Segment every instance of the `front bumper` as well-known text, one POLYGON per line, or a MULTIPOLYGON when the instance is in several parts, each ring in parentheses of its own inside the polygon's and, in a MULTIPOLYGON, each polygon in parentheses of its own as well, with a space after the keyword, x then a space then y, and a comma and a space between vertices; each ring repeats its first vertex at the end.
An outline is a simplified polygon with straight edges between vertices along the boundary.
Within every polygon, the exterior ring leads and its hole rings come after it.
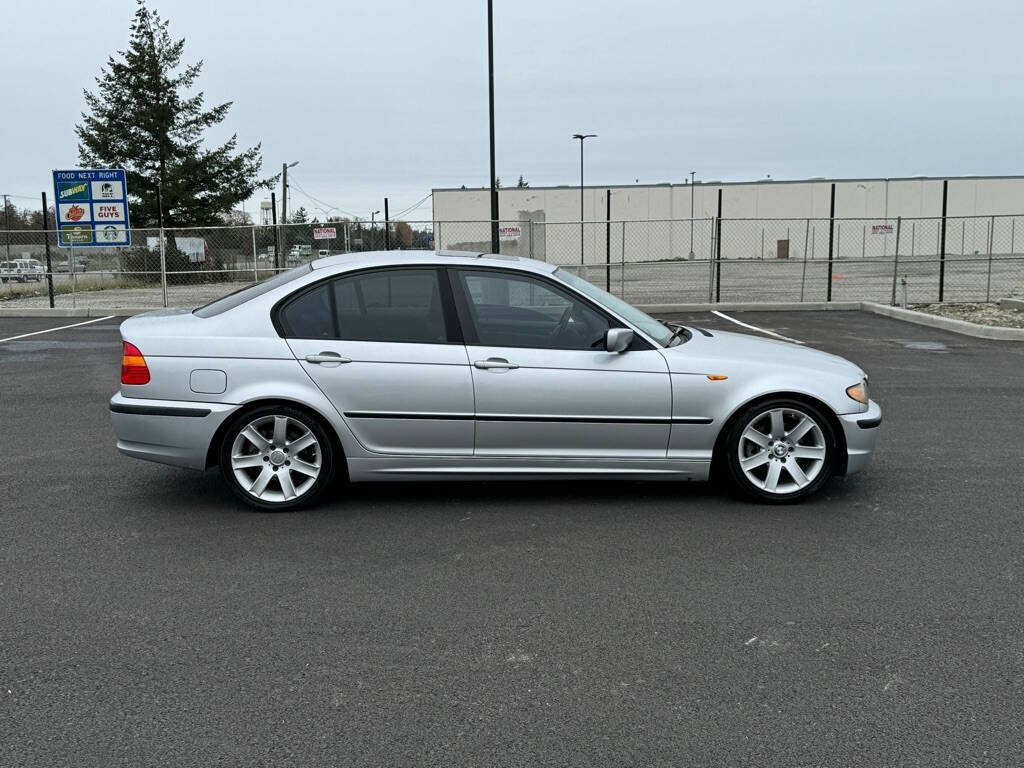
POLYGON ((882 415, 880 406, 872 400, 869 404, 868 410, 860 413, 840 415, 839 419, 844 431, 847 448, 846 474, 850 475, 866 467, 869 462, 877 441, 882 415))
POLYGON ((231 404, 127 398, 117 392, 110 400, 111 417, 119 451, 128 456, 161 463, 197 469, 205 469, 209 446, 218 428, 240 406, 231 404))

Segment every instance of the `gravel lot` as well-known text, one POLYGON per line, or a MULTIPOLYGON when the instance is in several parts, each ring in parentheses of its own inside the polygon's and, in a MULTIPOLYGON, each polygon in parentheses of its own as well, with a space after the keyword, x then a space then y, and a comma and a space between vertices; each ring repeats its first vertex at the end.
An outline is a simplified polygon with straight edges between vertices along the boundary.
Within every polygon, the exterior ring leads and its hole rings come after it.
POLYGON ((923 312, 985 325, 1015 328, 1024 328, 1024 313, 1018 310, 1001 308, 997 303, 978 303, 974 304, 933 304, 917 305, 910 308, 923 312))
MULTIPOLYGON (((0 765, 7 766, 492 766, 1010 766, 1019 764, 1024 738, 1024 462, 1024 347, 949 334, 866 313, 737 313, 736 318, 847 356, 867 368, 884 413, 881 444, 872 467, 803 505, 776 509, 741 503, 706 485, 627 482, 343 486, 322 508, 292 515, 255 515, 237 503, 216 476, 129 460, 116 453, 106 405, 120 370, 117 322, 111 320, 0 343, 0 411, 8 450, 0 467, 0 765)), ((0 339, 63 324, 52 319, 0 319, 0 339)), ((677 318, 713 329, 737 329, 725 317, 705 314, 677 318)))

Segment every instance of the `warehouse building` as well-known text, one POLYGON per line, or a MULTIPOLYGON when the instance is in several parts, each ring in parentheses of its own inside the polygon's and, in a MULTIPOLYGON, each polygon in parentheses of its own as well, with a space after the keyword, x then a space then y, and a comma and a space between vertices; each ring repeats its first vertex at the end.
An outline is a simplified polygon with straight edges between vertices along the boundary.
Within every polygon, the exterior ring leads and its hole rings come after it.
MULTIPOLYGON (((722 258, 816 258, 827 246, 833 189, 835 225, 833 247, 836 258, 891 257, 896 249, 897 221, 901 219, 900 255, 938 253, 943 209, 943 187, 947 183, 946 220, 947 253, 982 254, 995 242, 1000 253, 1017 253, 1017 241, 1024 239, 1024 176, 816 179, 792 181, 718 182, 584 187, 582 195, 584 227, 580 225, 581 189, 577 186, 511 188, 498 190, 502 252, 564 263, 599 263, 606 259, 632 261, 710 258, 714 253, 720 192, 722 258)), ((436 247, 490 250, 490 208, 489 189, 435 189, 432 194, 436 247)))

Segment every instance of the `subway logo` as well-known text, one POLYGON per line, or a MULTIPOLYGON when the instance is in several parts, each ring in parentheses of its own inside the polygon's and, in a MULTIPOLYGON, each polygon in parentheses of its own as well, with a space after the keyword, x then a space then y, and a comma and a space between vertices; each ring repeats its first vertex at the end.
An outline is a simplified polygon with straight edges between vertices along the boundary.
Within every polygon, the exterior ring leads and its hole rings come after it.
POLYGON ((81 201, 86 201, 90 199, 88 182, 82 181, 74 181, 70 182, 58 182, 57 188, 58 202, 81 201))

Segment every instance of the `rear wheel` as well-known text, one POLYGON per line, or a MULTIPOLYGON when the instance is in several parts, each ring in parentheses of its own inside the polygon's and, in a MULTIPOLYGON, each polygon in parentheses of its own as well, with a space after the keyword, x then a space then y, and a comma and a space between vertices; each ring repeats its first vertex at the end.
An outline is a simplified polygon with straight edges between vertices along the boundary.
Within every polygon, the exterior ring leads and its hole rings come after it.
POLYGON ((334 448, 326 430, 318 419, 299 409, 288 406, 264 406, 245 413, 236 418, 225 432, 220 449, 220 466, 222 475, 237 497, 255 508, 264 511, 288 511, 311 505, 330 486, 334 470, 334 448))
POLYGON ((783 503, 800 501, 818 491, 832 475, 837 455, 837 440, 830 422, 819 409, 801 401, 781 398, 755 404, 744 410, 732 424, 726 442, 726 463, 734 487, 746 496, 768 503, 783 503))

